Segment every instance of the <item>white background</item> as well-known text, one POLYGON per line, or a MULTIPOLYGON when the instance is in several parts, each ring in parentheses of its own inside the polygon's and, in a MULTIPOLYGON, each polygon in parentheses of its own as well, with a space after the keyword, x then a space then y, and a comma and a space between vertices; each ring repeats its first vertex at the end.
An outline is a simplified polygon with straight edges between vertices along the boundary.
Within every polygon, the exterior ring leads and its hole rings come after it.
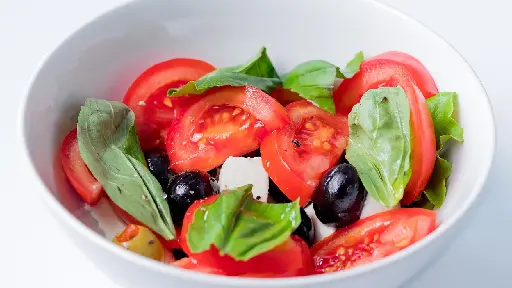
MULTIPOLYGON (((60 42, 80 26, 102 12, 127 0, 0 0, 0 95, 3 106, 0 113, 1 183, 0 213, 4 214, 0 226, 0 287, 72 287, 76 288, 105 287, 120 288, 104 276, 64 235, 45 209, 34 192, 21 189, 24 175, 17 166, 16 156, 9 152, 16 145, 22 145, 14 135, 19 132, 19 106, 29 79, 40 62, 60 42)), ((510 271, 512 224, 512 192, 509 185, 510 173, 505 170, 512 158, 508 143, 512 140, 512 128, 507 128, 512 121, 511 101, 512 68, 512 2, 505 0, 381 0, 411 15, 431 27, 455 46, 471 64, 482 81, 491 99, 498 126, 498 153, 484 193, 470 226, 440 261, 405 286, 414 288, 483 287, 512 287, 510 271)), ((356 30, 358 23, 351 23, 356 30)))

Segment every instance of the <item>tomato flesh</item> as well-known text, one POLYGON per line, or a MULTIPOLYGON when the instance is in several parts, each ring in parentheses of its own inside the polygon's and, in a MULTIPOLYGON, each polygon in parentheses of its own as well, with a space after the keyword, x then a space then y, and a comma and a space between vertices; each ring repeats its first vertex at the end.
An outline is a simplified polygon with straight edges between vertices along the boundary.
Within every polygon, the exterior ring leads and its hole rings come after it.
POLYGON ((204 205, 212 203, 217 199, 218 195, 215 195, 195 202, 187 211, 184 219, 180 241, 184 251, 200 265, 210 267, 214 267, 223 271, 228 275, 250 277, 283 277, 307 275, 311 274, 313 269, 312 258, 307 245, 302 239, 296 236, 292 235, 289 240, 269 251, 259 255, 246 261, 238 261, 228 255, 220 255, 219 250, 213 246, 208 250, 200 253, 192 253, 187 243, 187 237, 190 224, 193 220, 195 211, 204 205))
POLYGON ((418 88, 422 93, 425 98, 432 97, 438 93, 438 89, 436 83, 427 69, 419 60, 412 56, 406 53, 395 51, 390 51, 378 55, 370 59, 386 59, 395 61, 400 63, 404 65, 411 75, 418 88))
POLYGON ((105 193, 103 188, 99 181, 93 176, 80 155, 77 137, 77 129, 72 129, 64 139, 61 146, 60 155, 62 166, 65 174, 73 187, 84 202, 91 206, 96 205, 105 193))
POLYGON ((240 156, 257 149, 262 139, 269 133, 289 123, 289 119, 285 109, 271 97, 260 90, 252 87, 236 87, 225 86, 216 89, 212 89, 198 102, 190 107, 180 119, 171 125, 167 139, 167 149, 172 169, 178 173, 188 170, 196 170, 207 171, 219 166, 230 156, 240 156))
POLYGON ((311 249, 314 261, 316 273, 326 273, 344 270, 375 261, 399 251, 411 245, 420 240, 436 229, 436 216, 435 212, 429 210, 417 208, 401 208, 403 209, 390 210, 373 215, 342 229, 338 229, 335 233, 315 244, 311 249))
POLYGON ((306 101, 298 101, 289 105, 285 108, 289 114, 292 124, 277 131, 265 138, 260 148, 262 157, 263 165, 269 176, 285 195, 292 200, 300 199, 301 206, 307 204, 323 173, 336 164, 344 151, 348 140, 348 126, 346 117, 334 116, 306 101))
POLYGON ((136 116, 136 127, 140 139, 142 150, 148 150, 160 147, 164 147, 167 134, 167 128, 173 120, 183 114, 186 109, 200 99, 199 95, 177 97, 170 99, 167 95, 167 91, 171 88, 178 88, 190 81, 196 80, 208 73, 214 71, 215 67, 203 61, 194 59, 177 58, 162 62, 152 66, 141 74, 133 83, 129 88, 123 100, 124 103, 132 109, 136 116))
POLYGON ((222 275, 226 275, 225 272, 220 269, 219 269, 212 267, 201 265, 198 264, 194 259, 190 258, 184 258, 172 263, 171 264, 177 267, 185 269, 192 270, 205 273, 212 274, 222 275))
POLYGON ((433 123, 428 106, 422 94, 416 86, 414 81, 404 65, 396 61, 385 59, 373 59, 363 63, 359 72, 351 79, 344 80, 334 94, 334 99, 336 107, 336 112, 338 115, 347 116, 350 112, 353 106, 359 102, 364 93, 371 89, 375 89, 381 87, 402 87, 409 101, 410 109, 410 121, 412 137, 412 173, 408 183, 405 189, 401 204, 406 205, 411 204, 423 191, 430 178, 434 167, 436 155, 436 142, 433 123))

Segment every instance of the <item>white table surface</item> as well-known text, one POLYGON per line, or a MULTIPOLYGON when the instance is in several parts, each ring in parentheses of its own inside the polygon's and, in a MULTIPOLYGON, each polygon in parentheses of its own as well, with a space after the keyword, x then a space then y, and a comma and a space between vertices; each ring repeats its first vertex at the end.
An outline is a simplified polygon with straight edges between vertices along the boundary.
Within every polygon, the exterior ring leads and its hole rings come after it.
MULTIPOLYGON (((20 102, 30 77, 45 55, 77 28, 100 13, 127 0, 0 0, 0 95, 4 107, 0 114, 2 159, 1 172, 2 184, 0 213, 4 214, 0 234, 1 247, 0 262, 0 287, 72 287, 77 288, 104 287, 121 288, 110 281, 66 238, 34 193, 27 187, 23 186, 23 171, 17 168, 16 155, 8 152, 16 145, 22 145, 14 135, 19 132, 18 114, 20 102)), ((438 32, 456 47, 466 58, 479 76, 487 90, 492 102, 498 127, 497 157, 485 189, 485 194, 474 214, 473 222, 442 259, 405 286, 414 288, 487 287, 512 287, 510 272, 512 253, 510 242, 512 235, 512 197, 505 168, 512 159, 512 153, 507 144, 512 140, 512 129, 506 127, 512 123, 512 96, 510 91, 512 59, 512 37, 510 31, 512 24, 512 2, 504 0, 382 0, 417 18, 438 32)))

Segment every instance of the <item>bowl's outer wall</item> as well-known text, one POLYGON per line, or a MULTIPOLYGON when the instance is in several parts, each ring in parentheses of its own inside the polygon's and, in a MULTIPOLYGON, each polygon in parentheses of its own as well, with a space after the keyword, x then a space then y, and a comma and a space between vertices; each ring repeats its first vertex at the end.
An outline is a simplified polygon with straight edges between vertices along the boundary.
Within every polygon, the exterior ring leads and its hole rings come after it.
MULTIPOLYGON (((25 114, 25 134, 29 157, 45 187, 40 188, 52 211, 78 246, 108 274, 120 280, 125 280, 136 287, 166 287, 171 283, 187 285, 205 283, 206 276, 179 272, 175 269, 155 269, 153 264, 132 255, 120 255, 117 248, 106 246, 72 219, 46 195, 47 189, 72 214, 84 224, 100 233, 95 222, 83 208, 83 204, 71 189, 62 172, 57 154, 61 139, 75 124, 80 106, 87 97, 120 100, 130 84, 144 69, 157 62, 174 57, 189 57, 203 59, 219 67, 243 63, 264 44, 280 72, 285 72, 300 62, 313 59, 323 59, 341 66, 362 48, 368 57, 391 49, 408 52, 419 58, 433 74, 441 90, 459 92, 459 119, 465 131, 465 143, 454 148, 451 155, 454 165, 446 204, 438 213, 440 224, 460 216, 459 212, 470 205, 478 193, 489 167, 494 149, 494 129, 492 115, 485 93, 467 63, 444 41, 416 22, 372 1, 333 0, 319 1, 294 0, 278 1, 237 1, 233 0, 211 1, 157 1, 136 1, 104 15, 77 32, 53 53, 36 76, 28 96, 25 114)), ((424 241, 422 249, 407 249, 400 261, 387 260, 387 265, 376 265, 371 274, 348 273, 291 282, 265 282, 269 286, 293 283, 293 286, 308 285, 316 281, 325 283, 319 287, 330 287, 325 281, 340 279, 345 287, 396 287, 437 256, 458 232, 455 225, 432 236, 432 241, 424 241)), ((243 282, 215 280, 207 282, 213 287, 225 287, 243 282)))

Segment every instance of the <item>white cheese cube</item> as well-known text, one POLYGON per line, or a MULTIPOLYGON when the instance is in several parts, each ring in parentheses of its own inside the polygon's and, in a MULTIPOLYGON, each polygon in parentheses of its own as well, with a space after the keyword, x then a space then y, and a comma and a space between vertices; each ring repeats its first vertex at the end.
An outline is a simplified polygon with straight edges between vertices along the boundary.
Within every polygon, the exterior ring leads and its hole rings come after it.
POLYGON ((305 208, 305 210, 308 215, 311 219, 313 223, 313 226, 315 230, 315 234, 314 241, 315 243, 325 238, 330 235, 336 231, 335 227, 328 226, 322 223, 317 217, 314 210, 313 205, 314 204, 310 204, 309 206, 305 208))
POLYGON ((241 157, 229 157, 222 166, 219 177, 219 182, 220 190, 233 189, 244 185, 251 184, 253 185, 252 193, 254 198, 262 202, 267 202, 268 197, 269 181, 268 175, 264 168, 260 157, 249 158, 241 157))
POLYGON ((400 208, 400 206, 398 203, 396 207, 389 208, 383 205, 377 201, 369 194, 368 194, 364 203, 364 204, 360 219, 362 219, 375 214, 389 210, 400 208))

